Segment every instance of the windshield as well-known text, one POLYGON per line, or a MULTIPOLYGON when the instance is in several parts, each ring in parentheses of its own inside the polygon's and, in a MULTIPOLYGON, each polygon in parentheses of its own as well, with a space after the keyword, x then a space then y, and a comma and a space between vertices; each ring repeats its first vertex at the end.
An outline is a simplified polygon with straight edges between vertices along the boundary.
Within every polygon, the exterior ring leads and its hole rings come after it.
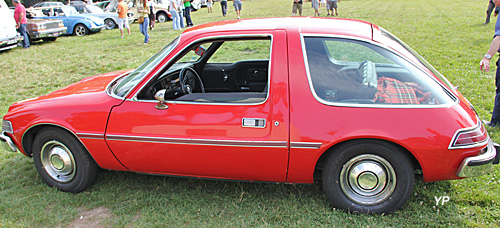
POLYGON ((138 68, 123 79, 113 92, 116 96, 124 97, 147 75, 148 75, 151 70, 169 54, 178 43, 179 37, 173 40, 173 41, 160 51, 157 53, 138 68))

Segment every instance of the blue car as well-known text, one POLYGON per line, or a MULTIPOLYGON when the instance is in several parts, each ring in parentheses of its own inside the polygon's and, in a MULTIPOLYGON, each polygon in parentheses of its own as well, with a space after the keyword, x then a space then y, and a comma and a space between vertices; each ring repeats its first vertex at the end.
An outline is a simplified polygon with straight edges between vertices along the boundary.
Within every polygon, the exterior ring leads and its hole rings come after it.
POLYGON ((67 28, 66 33, 68 35, 74 34, 78 36, 88 35, 91 32, 99 32, 105 28, 106 26, 103 19, 93 16, 85 15, 78 13, 74 7, 70 6, 62 6, 64 7, 50 9, 52 10, 46 14, 50 14, 40 17, 36 17, 34 18, 53 19, 59 19, 63 21, 65 27, 67 28))

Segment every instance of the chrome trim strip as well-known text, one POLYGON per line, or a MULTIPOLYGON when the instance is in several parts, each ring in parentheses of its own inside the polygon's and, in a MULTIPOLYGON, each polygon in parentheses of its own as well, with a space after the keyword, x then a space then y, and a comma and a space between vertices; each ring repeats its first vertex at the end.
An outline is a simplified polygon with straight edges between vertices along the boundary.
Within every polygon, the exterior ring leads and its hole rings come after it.
POLYGON ((291 142, 290 144, 290 148, 301 149, 319 149, 322 145, 322 143, 312 142, 291 142))
POLYGON ((200 139, 193 139, 171 138, 152 137, 136 136, 110 135, 106 135, 106 140, 121 141, 144 142, 158 143, 177 144, 203 145, 227 146, 246 147, 262 147, 285 148, 288 146, 286 141, 249 141, 227 140, 222 140, 200 139))
POLYGON ((448 89, 441 83, 424 71, 422 68, 407 60, 400 54, 380 44, 375 43, 371 40, 362 38, 342 35, 322 34, 315 34, 301 33, 301 45, 305 68, 309 84, 310 90, 315 99, 319 102, 323 104, 331 106, 344 107, 350 107, 373 108, 396 108, 400 109, 415 108, 436 108, 451 107, 458 104, 460 100, 448 89), (447 90, 449 95, 453 96, 455 101, 448 104, 430 105, 414 104, 402 105, 380 104, 357 104, 351 103, 331 102, 323 100, 319 97, 314 89, 311 78, 307 56, 305 48, 305 44, 304 37, 320 37, 337 38, 344 39, 355 40, 368 43, 372 45, 377 46, 394 54, 400 57, 421 71, 440 86, 444 89, 447 90))
MULTIPOLYGON (((274 39, 273 34, 242 34, 240 35, 234 35, 220 36, 206 37, 196 40, 185 46, 185 48, 180 51, 159 69, 158 68, 157 73, 165 70, 165 67, 171 64, 172 59, 175 59, 183 52, 192 44, 205 41, 206 40, 222 39, 229 38, 246 38, 261 37, 263 38, 270 37, 270 52, 268 68, 268 89, 266 98, 264 101, 257 103, 226 103, 222 102, 218 103, 200 102, 190 101, 178 101, 172 100, 166 101, 166 103, 177 104, 188 104, 211 105, 236 105, 240 106, 249 105, 258 105, 266 103, 269 98, 270 85, 272 60, 273 46, 274 39)), ((149 84, 149 82, 155 77, 150 77, 148 81, 139 89, 137 91, 130 99, 126 99, 126 101, 138 102, 155 103, 159 102, 155 100, 139 100, 137 97, 139 92, 143 90, 145 86, 149 84)), ((177 44, 178 46, 182 38, 182 34, 177 44)))
POLYGON ((487 140, 487 151, 484 153, 477 156, 465 158, 462 162, 460 166, 457 171, 457 177, 471 177, 483 175, 488 173, 492 169, 494 160, 497 155, 497 152, 491 140, 487 140))
POLYGON ((76 133, 76 134, 79 138, 94 139, 104 139, 104 134, 100 134, 88 133, 76 133))

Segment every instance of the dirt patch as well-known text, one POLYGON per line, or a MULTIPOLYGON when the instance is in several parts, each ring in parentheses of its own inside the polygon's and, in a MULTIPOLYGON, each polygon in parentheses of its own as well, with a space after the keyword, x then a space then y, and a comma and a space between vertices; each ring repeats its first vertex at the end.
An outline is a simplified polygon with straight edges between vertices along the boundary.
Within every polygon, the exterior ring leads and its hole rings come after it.
POLYGON ((76 227, 80 228, 91 227, 105 227, 102 223, 104 220, 112 215, 109 210, 109 209, 103 207, 100 207, 89 210, 87 210, 81 209, 78 218, 76 219, 71 223, 70 223, 68 227, 76 227))

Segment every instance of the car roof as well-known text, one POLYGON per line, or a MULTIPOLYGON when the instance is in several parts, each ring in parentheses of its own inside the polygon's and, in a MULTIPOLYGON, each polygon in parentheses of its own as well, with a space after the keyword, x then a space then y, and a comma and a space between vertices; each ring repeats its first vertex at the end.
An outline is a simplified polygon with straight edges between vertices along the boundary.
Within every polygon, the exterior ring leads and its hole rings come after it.
POLYGON ((188 29, 184 32, 187 36, 188 33, 202 33, 224 31, 249 31, 270 30, 283 29, 291 32, 296 31, 305 34, 330 34, 350 36, 372 40, 372 24, 364 21, 358 20, 338 18, 325 18, 303 17, 286 17, 284 18, 261 18, 223 21, 213 22, 205 24, 188 29))

